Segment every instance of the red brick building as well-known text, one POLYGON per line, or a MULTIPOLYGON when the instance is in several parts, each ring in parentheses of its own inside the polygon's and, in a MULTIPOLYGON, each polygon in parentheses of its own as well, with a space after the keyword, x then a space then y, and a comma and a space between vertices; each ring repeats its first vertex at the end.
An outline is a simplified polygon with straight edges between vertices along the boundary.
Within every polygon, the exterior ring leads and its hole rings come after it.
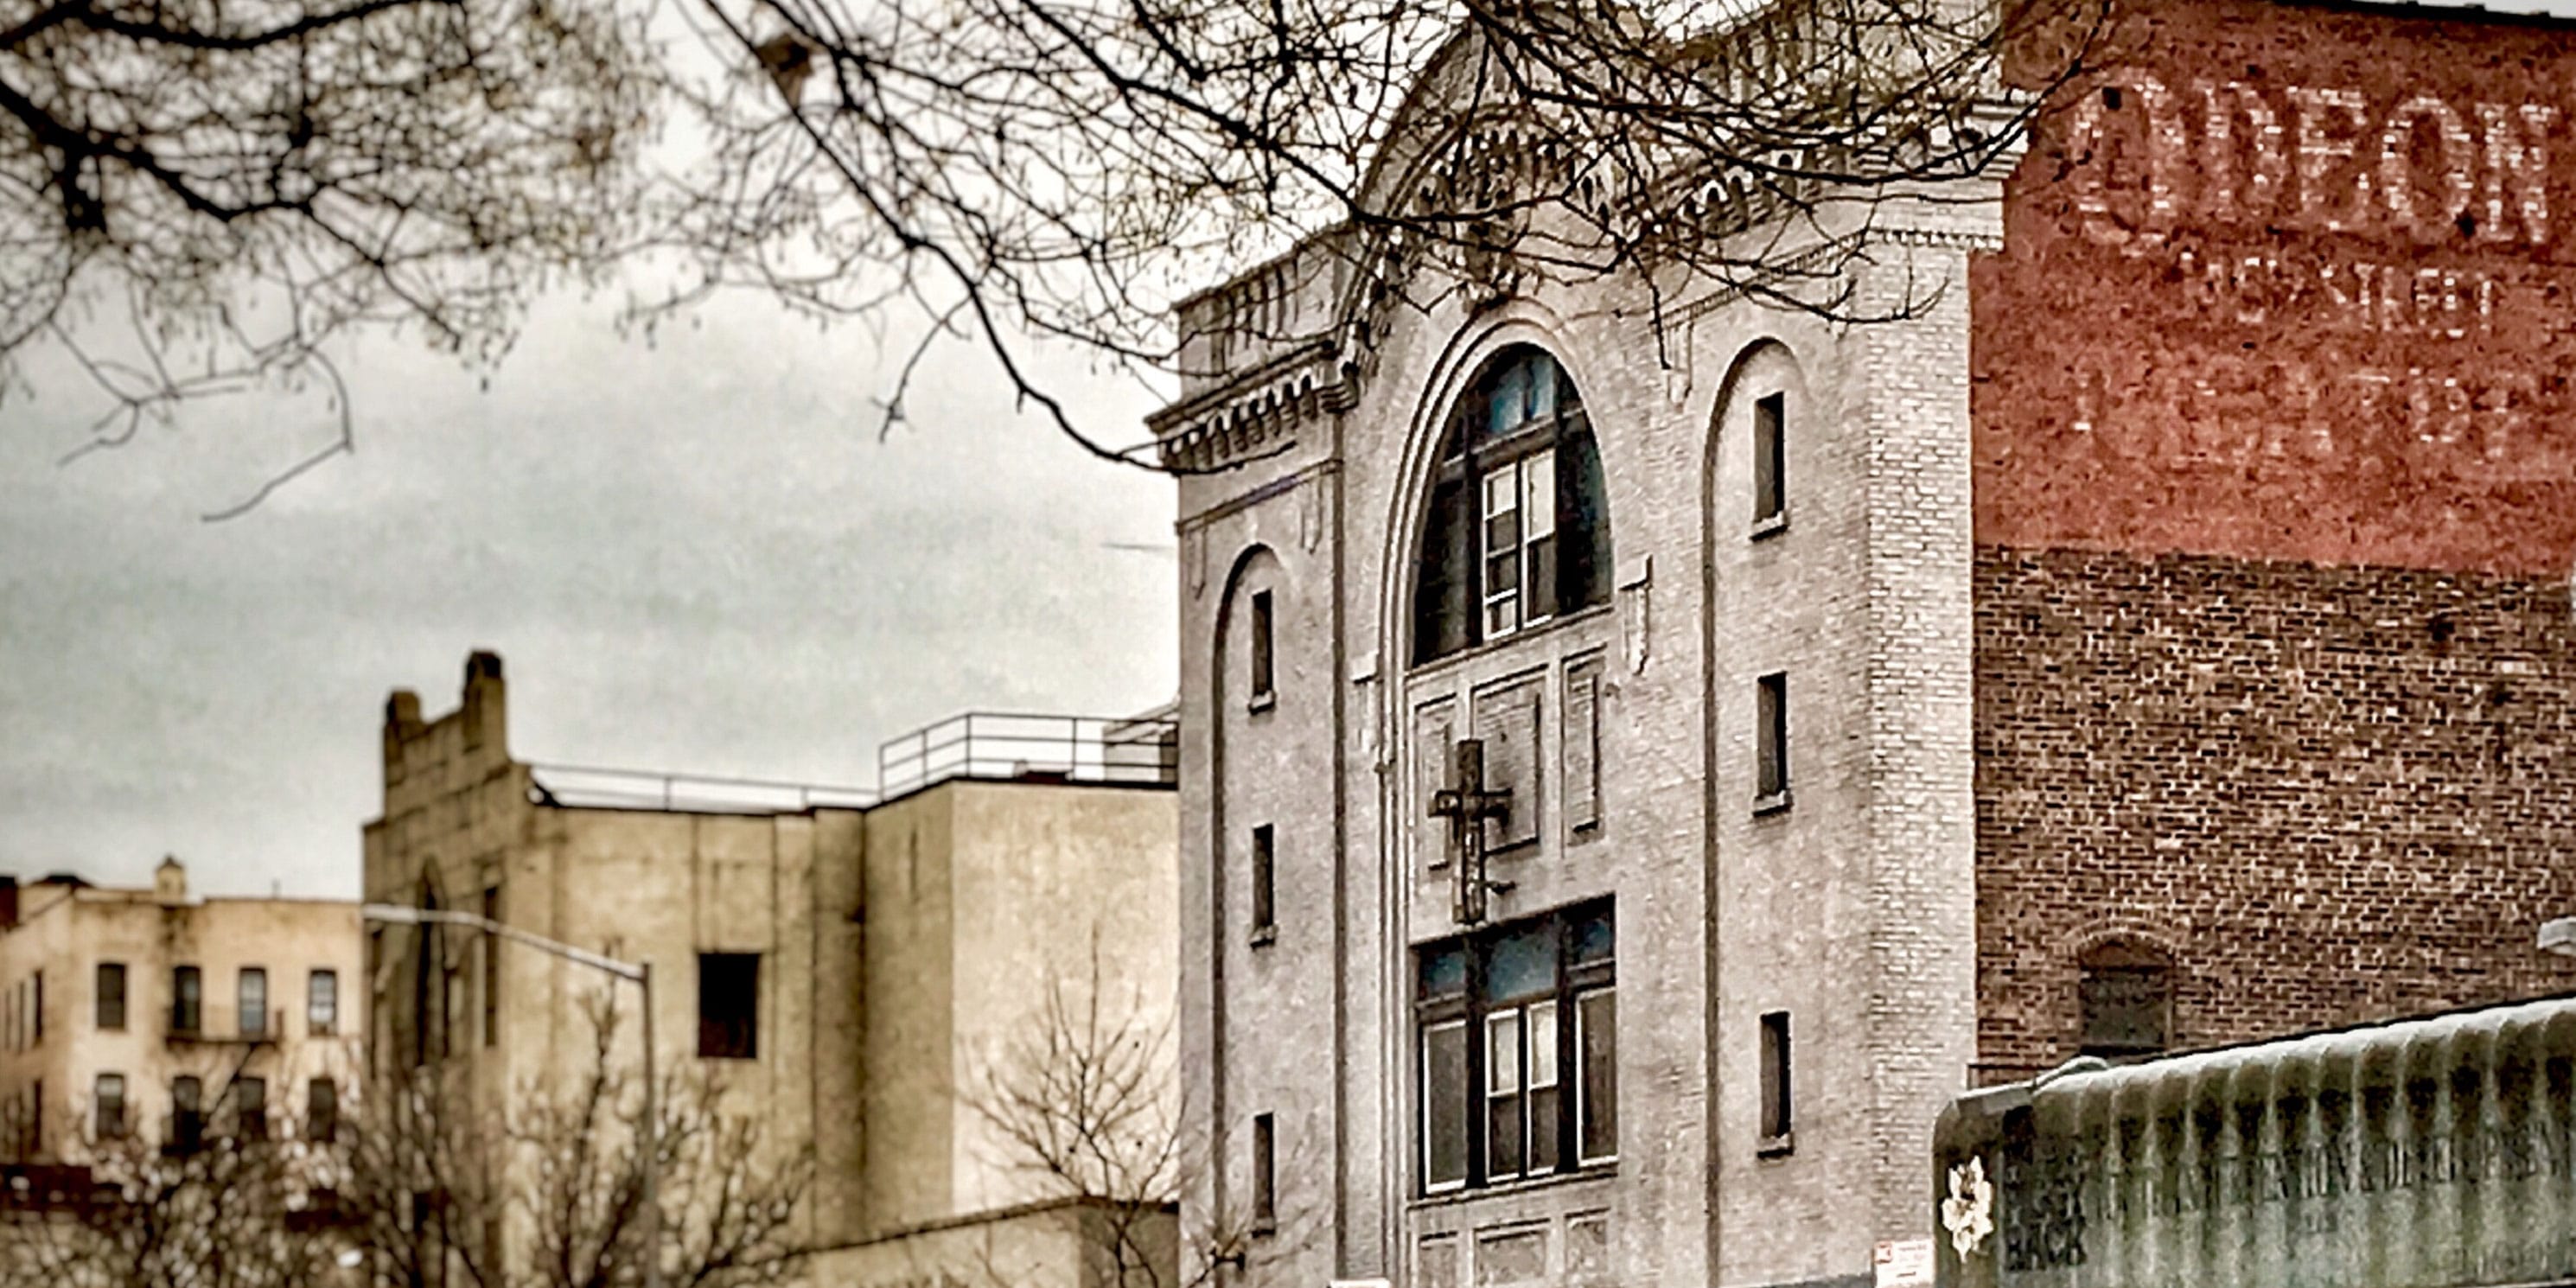
POLYGON ((2158 6, 2111 37, 2117 70, 2061 96, 2006 188, 2004 249, 1975 263, 1972 298, 1978 843, 1979 1061, 1988 1078, 2055 1063, 2086 1045, 2082 977, 2094 964, 2096 1046, 2165 1042, 2193 1045, 2568 986, 2575 978, 2532 950, 2536 923, 2576 909, 2576 627, 2569 600, 2576 528, 2576 29, 2464 10, 2208 1, 2158 6), (2169 990, 2169 1018, 2138 1012, 2169 990))

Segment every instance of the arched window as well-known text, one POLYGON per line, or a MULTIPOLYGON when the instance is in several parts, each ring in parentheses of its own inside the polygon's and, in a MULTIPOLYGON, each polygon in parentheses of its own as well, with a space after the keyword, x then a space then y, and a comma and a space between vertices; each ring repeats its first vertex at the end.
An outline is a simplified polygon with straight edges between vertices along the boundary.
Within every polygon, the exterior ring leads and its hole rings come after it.
POLYGON ((1414 601, 1414 660, 1417 664, 1543 624, 1552 618, 1607 601, 1611 550, 1599 454, 1577 390, 1551 354, 1519 345, 1490 358, 1450 416, 1435 470, 1419 556, 1414 601))
POLYGON ((2118 1060, 2160 1054, 2172 1046, 2172 964, 2162 952, 2144 945, 2121 940, 2095 946, 2078 960, 2079 1054, 2118 1060))

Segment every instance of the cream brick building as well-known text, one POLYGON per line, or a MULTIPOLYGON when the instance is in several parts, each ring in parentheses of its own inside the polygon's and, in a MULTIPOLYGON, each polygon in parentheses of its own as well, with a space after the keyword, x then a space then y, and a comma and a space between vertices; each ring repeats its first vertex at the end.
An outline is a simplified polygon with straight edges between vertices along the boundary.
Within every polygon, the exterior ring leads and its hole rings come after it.
POLYGON ((0 1157, 16 1163, 81 1165, 103 1137, 180 1145, 192 1139, 216 1142, 240 1132, 308 1138, 334 1133, 359 1091, 364 1004, 357 906, 346 901, 192 896, 183 864, 174 858, 161 864, 149 889, 104 888, 61 876, 25 885, 0 877, 0 1157))
MULTIPOLYGON (((500 659, 482 652, 468 660, 460 708, 426 722, 414 695, 396 692, 386 706, 384 815, 365 827, 367 900, 472 911, 549 938, 652 967, 659 1064, 720 1079, 730 1109, 755 1117, 773 1151, 811 1146, 817 1175, 795 1239, 825 1252, 814 1262, 815 1283, 979 1282, 1003 1265, 1083 1266, 1086 1215, 1037 1175, 971 1103, 1014 1037, 1032 1029, 1051 982, 1131 1016, 1140 1030, 1168 1031, 1176 973, 1175 822, 1169 723, 963 717, 886 748, 881 792, 544 767, 511 756, 500 659)), ((586 1003, 604 984, 599 973, 457 927, 425 932, 398 925, 372 927, 373 1061, 439 1065, 485 1106, 592 1063, 586 1003)), ((612 1059, 638 1061, 640 1035, 626 1025, 612 1059)))

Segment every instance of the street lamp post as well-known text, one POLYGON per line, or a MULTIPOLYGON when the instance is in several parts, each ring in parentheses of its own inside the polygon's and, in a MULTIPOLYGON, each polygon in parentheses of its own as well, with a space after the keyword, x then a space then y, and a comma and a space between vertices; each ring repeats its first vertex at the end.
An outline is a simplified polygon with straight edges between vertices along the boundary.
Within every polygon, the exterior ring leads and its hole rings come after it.
POLYGON ((641 994, 644 1092, 641 1189, 644 1255, 643 1288, 662 1288, 659 1249, 661 1215, 658 1202, 659 1130, 651 977, 650 964, 629 963, 542 936, 469 912, 391 904, 366 904, 360 909, 363 920, 416 926, 431 923, 457 925, 477 930, 637 983, 641 994))

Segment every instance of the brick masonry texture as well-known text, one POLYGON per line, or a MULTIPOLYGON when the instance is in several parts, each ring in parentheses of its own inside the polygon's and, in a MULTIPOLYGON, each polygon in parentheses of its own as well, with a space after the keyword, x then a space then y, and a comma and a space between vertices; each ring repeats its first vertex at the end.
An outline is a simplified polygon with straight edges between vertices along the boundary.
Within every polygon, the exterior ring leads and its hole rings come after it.
POLYGON ((2566 584, 2430 571, 2175 555, 2017 551, 1981 544, 1975 565, 1980 1073, 1991 1081, 2075 1055, 2075 954, 2109 934, 2130 933, 2176 956, 2175 1035, 2192 1046, 2574 987, 2576 970, 2533 949, 2538 922, 2576 910, 2576 632, 2566 584))

